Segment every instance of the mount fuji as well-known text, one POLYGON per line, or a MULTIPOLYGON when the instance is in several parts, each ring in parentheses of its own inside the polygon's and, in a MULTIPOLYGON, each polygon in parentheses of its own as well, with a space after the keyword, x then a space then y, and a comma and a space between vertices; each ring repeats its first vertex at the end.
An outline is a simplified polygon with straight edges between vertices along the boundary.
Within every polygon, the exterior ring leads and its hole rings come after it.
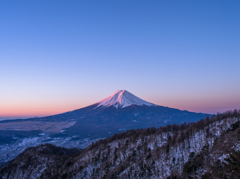
POLYGON ((146 101, 125 90, 119 90, 106 98, 98 102, 86 107, 72 111, 56 115, 39 118, 35 118, 6 121, 0 121, 0 134, 1 136, 1 130, 24 131, 38 131, 46 133, 49 133, 54 136, 77 136, 82 139, 87 138, 93 139, 111 136, 115 133, 122 132, 126 130, 153 127, 157 127, 175 123, 194 122, 206 117, 208 114, 190 112, 157 105, 146 101), (3 126, 7 126, 5 128, 1 126, 4 122, 3 126), (17 125, 17 130, 13 127, 17 125), (22 125, 24 127, 18 127, 22 125))

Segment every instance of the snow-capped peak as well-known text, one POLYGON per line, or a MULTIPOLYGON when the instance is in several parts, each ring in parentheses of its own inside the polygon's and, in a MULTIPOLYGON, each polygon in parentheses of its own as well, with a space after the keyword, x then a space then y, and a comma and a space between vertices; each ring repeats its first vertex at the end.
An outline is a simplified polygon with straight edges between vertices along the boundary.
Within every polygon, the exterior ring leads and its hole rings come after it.
POLYGON ((151 106, 156 106, 156 105, 143 100, 137 97, 129 92, 125 90, 119 90, 114 93, 106 98, 102 100, 95 104, 99 104, 98 105, 96 108, 103 106, 101 107, 107 107, 114 106, 116 108, 120 107, 121 108, 122 108, 133 105, 137 105, 142 106, 142 105, 151 106))

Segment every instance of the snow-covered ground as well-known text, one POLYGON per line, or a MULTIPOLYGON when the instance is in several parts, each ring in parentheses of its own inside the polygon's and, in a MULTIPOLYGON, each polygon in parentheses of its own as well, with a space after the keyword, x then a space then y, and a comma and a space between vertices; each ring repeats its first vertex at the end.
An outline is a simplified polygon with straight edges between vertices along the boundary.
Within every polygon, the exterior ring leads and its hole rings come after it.
POLYGON ((104 107, 115 106, 113 107, 117 108, 121 107, 122 108, 133 105, 137 105, 142 106, 142 105, 151 106, 155 106, 157 105, 148 102, 141 99, 129 92, 125 90, 119 90, 114 93, 106 98, 96 103, 97 104, 98 104, 97 108, 100 107, 104 107))

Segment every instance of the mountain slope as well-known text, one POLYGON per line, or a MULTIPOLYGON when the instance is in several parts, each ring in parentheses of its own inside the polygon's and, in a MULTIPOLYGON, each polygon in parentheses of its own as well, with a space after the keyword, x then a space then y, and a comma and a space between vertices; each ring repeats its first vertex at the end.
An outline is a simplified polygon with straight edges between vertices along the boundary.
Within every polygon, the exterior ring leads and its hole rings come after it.
POLYGON ((6 178, 2 172, 3 171, 8 174, 8 178, 36 178, 40 177, 42 172, 52 165, 55 166, 59 165, 72 156, 77 153, 80 153, 80 150, 76 149, 68 149, 54 146, 49 144, 44 144, 46 145, 41 145, 37 147, 31 147, 27 149, 14 160, 9 163, 1 169, 0 174, 0 178, 6 178), (9 169, 8 166, 12 166, 9 169))
MULTIPOLYGON (((50 164, 36 176, 36 174, 30 172, 36 170, 36 165, 31 164, 27 164, 27 154, 21 154, 26 156, 21 162, 29 168, 25 172, 29 174, 30 178, 113 178, 196 178, 221 178, 222 173, 217 171, 214 167, 222 167, 225 178, 232 178, 238 174, 231 170, 225 169, 224 158, 228 158, 228 153, 232 151, 236 151, 240 149, 240 111, 229 112, 206 118, 196 123, 177 125, 169 125, 165 127, 157 128, 151 128, 139 130, 130 130, 123 133, 116 134, 109 138, 98 141, 74 156, 68 158, 62 163, 62 161, 56 162, 61 164, 57 166, 50 164)), ((22 171, 18 164, 14 161, 20 161, 18 157, 4 167, 0 169, 1 178, 16 178, 18 172, 22 171), (9 172, 10 169, 15 172, 9 172)))

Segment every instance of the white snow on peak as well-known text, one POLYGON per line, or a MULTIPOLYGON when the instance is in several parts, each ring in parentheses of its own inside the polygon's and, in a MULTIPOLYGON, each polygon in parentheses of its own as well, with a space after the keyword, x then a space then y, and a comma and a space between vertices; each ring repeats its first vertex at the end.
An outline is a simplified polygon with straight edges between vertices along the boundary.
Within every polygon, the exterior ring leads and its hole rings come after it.
POLYGON ((97 104, 99 105, 96 108, 103 106, 101 107, 107 107, 114 106, 116 108, 120 107, 121 108, 128 107, 126 106, 136 105, 143 106, 141 105, 152 106, 157 106, 157 105, 150 103, 141 99, 136 96, 125 90, 119 90, 114 93, 106 98, 96 103, 97 104))

